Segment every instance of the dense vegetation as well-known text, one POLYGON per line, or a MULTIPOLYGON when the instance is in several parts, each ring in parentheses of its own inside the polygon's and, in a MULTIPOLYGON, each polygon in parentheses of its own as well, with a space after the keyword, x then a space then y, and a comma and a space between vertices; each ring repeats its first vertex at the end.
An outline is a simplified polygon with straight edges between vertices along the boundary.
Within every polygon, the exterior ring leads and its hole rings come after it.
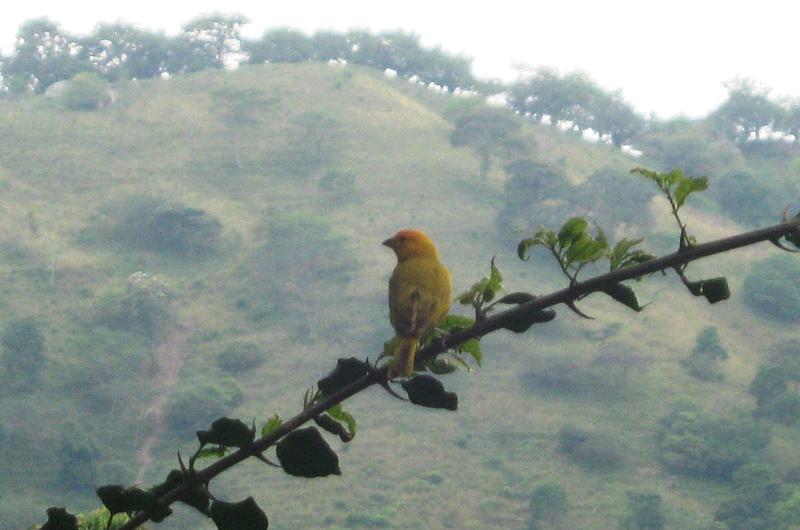
MULTIPOLYGON (((329 65, 296 54, 297 42, 327 42, 341 59, 342 37, 273 32, 265 34, 256 63, 230 73, 197 58, 169 70, 170 80, 148 62, 123 62, 128 71, 34 64, 41 75, 21 88, 7 58, 2 69, 10 92, 0 103, 0 183, 6 200, 0 214, 0 270, 3 294, 0 444, 5 478, 0 478, 0 520, 19 528, 42 520, 43 507, 57 503, 88 512, 98 505, 92 487, 104 483, 158 482, 173 465, 176 447, 191 453, 193 433, 221 414, 250 418, 297 411, 302 394, 338 357, 376 355, 391 332, 385 313, 385 284, 393 262, 378 243, 401 226, 421 226, 438 242, 460 292, 481 276, 492 254, 503 267, 509 288, 544 292, 560 285, 555 266, 534 254, 531 263, 518 263, 515 244, 541 222, 556 226, 576 213, 596 219, 614 236, 646 236, 649 250, 673 249, 675 242, 652 190, 627 172, 640 163, 667 170, 676 165, 709 177, 710 191, 685 214, 693 233, 707 239, 779 217, 786 201, 796 196, 800 154, 792 143, 765 134, 771 122, 737 135, 719 125, 734 116, 727 110, 698 121, 639 122, 632 137, 620 132, 607 145, 584 142, 579 135, 481 104, 476 96, 451 95, 385 77, 372 65, 442 84, 490 90, 473 80, 452 82, 370 57, 385 49, 361 35, 360 58, 329 65), (52 99, 30 94, 83 71, 95 71, 110 92, 96 91, 98 78, 81 74, 69 90, 52 99), (141 456, 157 417, 145 413, 164 397, 151 466, 141 456), (612 146, 629 141, 645 153, 637 161, 612 146)), ((447 382, 461 396, 455 415, 405 408, 379 394, 348 404, 360 422, 359 443, 339 447, 343 476, 304 483, 252 466, 219 483, 230 500, 253 494, 269 509, 274 527, 387 528, 577 527, 588 528, 791 528, 800 493, 785 471, 799 467, 796 345, 787 322, 800 306, 792 290, 792 258, 754 248, 697 268, 729 275, 735 296, 714 309, 687 295, 657 296, 668 287, 655 277, 639 294, 649 305, 641 314, 624 313, 593 297, 582 304, 596 321, 564 316, 523 336, 496 334, 486 340, 484 365, 476 376, 460 372, 447 382), (311 505, 296 495, 300 486, 319 502, 311 505)), ((599 98, 584 77, 548 73, 547 83, 569 82, 581 88, 565 114, 530 107, 524 112, 585 128, 582 97, 599 98)), ((204 528, 209 524, 186 511, 162 527, 204 528)), ((138 35, 158 49, 160 35, 138 35)))

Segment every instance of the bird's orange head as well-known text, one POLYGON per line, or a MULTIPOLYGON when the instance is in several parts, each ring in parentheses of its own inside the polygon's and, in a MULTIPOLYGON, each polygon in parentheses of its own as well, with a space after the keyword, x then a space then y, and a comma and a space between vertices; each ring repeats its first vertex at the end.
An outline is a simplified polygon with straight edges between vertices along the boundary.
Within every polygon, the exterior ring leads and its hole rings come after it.
POLYGON ((422 231, 415 229, 405 229, 399 231, 393 236, 382 243, 392 249, 395 253, 399 262, 412 258, 423 257, 433 257, 438 259, 438 251, 436 247, 429 237, 422 231))

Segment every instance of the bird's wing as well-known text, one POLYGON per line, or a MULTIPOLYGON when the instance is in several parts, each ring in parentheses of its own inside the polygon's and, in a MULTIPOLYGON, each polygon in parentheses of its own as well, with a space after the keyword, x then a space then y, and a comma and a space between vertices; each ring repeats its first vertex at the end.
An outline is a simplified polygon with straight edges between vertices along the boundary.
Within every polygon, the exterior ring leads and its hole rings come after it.
POLYGON ((411 285, 397 293, 396 298, 390 301, 390 315, 392 324, 399 335, 407 337, 420 337, 429 331, 437 323, 432 320, 437 317, 435 310, 437 306, 437 301, 431 293, 416 286, 411 285))

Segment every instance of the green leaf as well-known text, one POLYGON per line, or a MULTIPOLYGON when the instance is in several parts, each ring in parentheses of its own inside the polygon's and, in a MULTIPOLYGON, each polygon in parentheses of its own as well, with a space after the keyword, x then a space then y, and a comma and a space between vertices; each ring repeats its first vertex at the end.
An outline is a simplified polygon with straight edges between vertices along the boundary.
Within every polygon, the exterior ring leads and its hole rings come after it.
POLYGON ((708 179, 705 177, 683 177, 678 183, 675 189, 674 194, 676 205, 679 208, 683 205, 687 197, 694 192, 706 190, 708 187, 708 179))
POLYGON ((473 284, 470 289, 457 296, 456 300, 463 305, 471 305, 479 309, 486 303, 494 299, 497 294, 503 290, 502 276, 498 268, 495 264, 495 260, 493 257, 491 264, 490 275, 473 284))
POLYGON ((536 299, 536 296, 529 293, 523 292, 513 292, 515 293, 510 293, 497 300, 496 303, 509 304, 520 304, 530 302, 536 299))
POLYGON ((450 358, 463 368, 468 371, 471 371, 472 369, 466 361, 458 355, 452 352, 450 358))
POLYGON ((602 258, 606 255, 607 247, 607 242, 604 236, 601 232, 595 240, 587 236, 576 241, 568 247, 566 254, 566 264, 568 265, 577 262, 582 263, 590 263, 602 258))
POLYGON ((318 381, 318 387, 325 395, 333 395, 335 393, 368 373, 368 368, 365 362, 352 357, 350 358, 338 359, 336 368, 325 377, 318 381))
POLYGON ((125 488, 121 485, 105 485, 97 488, 95 493, 112 516, 119 513, 123 513, 129 511, 129 507, 124 494, 125 488))
POLYGON ((267 421, 261 430, 261 437, 266 436, 270 434, 279 428, 280 428, 283 422, 279 416, 276 414, 267 421))
POLYGON ((467 353, 472 356, 476 363, 480 368, 483 356, 482 351, 479 340, 476 338, 472 338, 458 345, 457 348, 460 351, 467 353))
POLYGON ((547 308, 534 313, 519 315, 513 318, 502 327, 516 333, 523 333, 529 329, 533 324, 547 322, 553 320, 556 316, 556 312, 552 309, 547 308))
POLYGON ((634 291, 628 286, 621 283, 617 283, 607 287, 603 291, 613 299, 622 304, 638 312, 642 310, 644 307, 640 306, 634 291))
MULTIPOLYGON (((636 252, 629 254, 622 262, 618 268, 624 268, 636 265, 655 259, 655 256, 646 252, 642 251, 636 251, 636 252)), ((641 277, 636 279, 641 280, 641 277)))
POLYGON ((284 471, 290 475, 310 478, 327 476, 332 474, 341 475, 338 457, 314 426, 289 432, 276 446, 276 453, 284 471))
POLYGON ((161 505, 158 501, 158 495, 152 491, 147 490, 143 490, 137 487, 124 488, 118 485, 109 485, 100 487, 95 492, 112 515, 118 513, 130 513, 140 511, 149 511, 150 519, 154 522, 162 522, 167 516, 171 515, 172 511, 168 506, 161 505))
POLYGON ((459 369, 451 363, 445 358, 440 357, 442 356, 437 356, 437 357, 426 362, 425 367, 431 372, 438 375, 445 375, 453 372, 459 369))
POLYGON ((351 441, 353 437, 353 434, 349 432, 345 426, 334 418, 327 414, 322 414, 314 417, 313 420, 318 426, 330 433, 339 437, 342 442, 347 443, 351 441))
POLYGON ((620 267, 623 262, 629 255, 629 251, 635 246, 639 244, 643 241, 643 238, 630 240, 626 238, 624 238, 616 244, 609 255, 610 265, 610 269, 613 271, 620 267))
POLYGON ((522 239, 518 245, 517 249, 517 253, 520 260, 527 261, 529 258, 529 250, 531 246, 535 246, 532 238, 522 239))
POLYGON ((682 176, 682 172, 678 169, 665 174, 639 167, 632 169, 630 173, 636 173, 654 182, 660 190, 666 194, 670 193, 670 187, 676 180, 682 176))
POLYGON ((686 283, 688 290, 695 296, 704 296, 711 305, 727 299, 730 297, 730 291, 726 277, 717 277, 709 279, 697 281, 691 281, 686 283))
POLYGON ((238 503, 231 503, 220 501, 214 501, 209 511, 209 515, 216 526, 218 530, 267 530, 269 525, 268 518, 264 511, 260 508, 251 496, 246 499, 238 503))
POLYGON ((688 281, 686 284, 687 289, 689 290, 692 295, 697 296, 703 296, 703 291, 704 281, 688 281))
POLYGON ((670 172, 663 174, 658 175, 666 186, 671 188, 671 187, 681 182, 686 179, 686 178, 683 172, 680 168, 674 168, 670 172))
POLYGON ((195 459, 214 458, 220 458, 225 456, 228 451, 226 447, 222 446, 212 447, 199 449, 195 455, 195 459))
POLYGON ((464 292, 457 296, 456 300, 463 305, 471 305, 473 301, 474 297, 474 293, 472 289, 471 289, 464 292))
POLYGON ((495 258, 493 257, 490 264, 490 270, 489 285, 495 293, 503 289, 503 280, 502 275, 499 269, 495 263, 495 258))
POLYGON ((253 441, 255 437, 255 428, 252 428, 239 419, 235 419, 222 417, 215 420, 211 425, 211 429, 207 431, 197 431, 196 434, 201 445, 212 444, 228 447, 233 447, 242 448, 250 445, 253 441))
POLYGON ((717 277, 702 281, 703 287, 703 296, 705 296, 707 300, 711 305, 730 298, 730 291, 726 277, 717 277))
POLYGON ((77 517, 67 512, 67 510, 63 507, 49 507, 46 512, 49 520, 41 526, 41 530, 78 530, 78 521, 77 517))
POLYGON ((449 331, 455 329, 465 329, 470 327, 474 325, 475 321, 472 319, 464 316, 448 314, 443 320, 439 327, 445 331, 449 331))
POLYGON ((518 256, 521 260, 526 261, 529 259, 529 249, 533 246, 540 245, 552 249, 556 247, 557 237, 554 231, 544 228, 539 228, 532 237, 522 240, 518 246, 517 250, 518 256))
POLYGON ((346 425, 349 433, 353 436, 356 434, 357 428, 357 423, 353 415, 343 409, 341 403, 339 403, 326 411, 330 416, 346 425))
MULTIPOLYGON (((210 499, 206 489, 196 486, 181 494, 177 500, 186 504, 196 509, 207 516, 210 499)), ((152 487, 151 490, 157 497, 160 497, 184 483, 187 478, 183 471, 178 469, 174 469, 169 472, 165 481, 152 487)))
POLYGON ((457 410, 457 394, 445 391, 443 384, 437 379, 427 374, 423 374, 414 377, 400 384, 408 394, 409 400, 413 403, 422 406, 432 408, 441 408, 449 410, 457 410))
POLYGON ((641 167, 637 167, 633 169, 632 168, 631 173, 638 174, 648 179, 653 181, 660 186, 663 184, 664 180, 657 172, 641 167))
POLYGON ((587 231, 588 229, 588 223, 584 218, 574 217, 567 220, 558 233, 558 242, 561 247, 565 248, 571 245, 575 242, 584 237, 588 237, 587 231))

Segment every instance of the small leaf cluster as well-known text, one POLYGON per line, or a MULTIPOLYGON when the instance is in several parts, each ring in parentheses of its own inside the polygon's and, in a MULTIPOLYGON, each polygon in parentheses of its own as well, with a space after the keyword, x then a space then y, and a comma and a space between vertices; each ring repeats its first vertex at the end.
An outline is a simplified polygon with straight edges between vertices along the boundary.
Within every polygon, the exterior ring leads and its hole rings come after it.
POLYGON ((495 259, 493 258, 490 265, 490 274, 472 285, 469 289, 457 296, 456 300, 463 305, 470 305, 475 309, 476 320, 482 320, 494 304, 490 304, 498 295, 504 291, 503 278, 499 269, 495 264, 495 259))
MULTIPOLYGON (((172 510, 158 499, 181 486, 187 489, 176 499, 190 506, 211 519, 219 530, 266 530, 269 524, 267 515, 251 497, 239 502, 227 502, 219 500, 210 493, 208 483, 200 480, 193 466, 201 458, 221 458, 233 449, 248 451, 257 458, 270 465, 282 468, 287 474, 309 478, 341 474, 338 458, 316 427, 297 429, 284 436, 275 446, 279 464, 274 464, 253 447, 257 431, 254 423, 249 425, 239 419, 222 417, 213 421, 209 429, 197 431, 198 449, 190 458, 188 468, 179 456, 180 469, 171 470, 165 481, 148 489, 118 485, 106 485, 97 489, 98 497, 109 512, 108 529, 116 514, 124 513, 129 516, 146 511, 149 519, 159 523, 171 514, 172 510)), ((349 442, 355 434, 357 425, 354 417, 338 404, 313 419, 326 431, 337 435, 342 441, 349 442)), ((334 393, 367 372, 367 364, 355 359, 340 359, 332 372, 320 381, 320 387, 334 393)), ((259 429, 262 436, 273 434, 284 424, 276 413, 259 429)), ((311 395, 307 392, 304 401, 304 409, 326 397, 321 388, 311 395)))
POLYGON ((413 377, 402 383, 402 387, 408 393, 409 399, 412 403, 425 407, 432 408, 440 408, 453 411, 457 410, 458 402, 457 395, 453 392, 446 391, 443 384, 433 376, 424 374, 413 377))
POLYGON ((608 250, 608 241, 602 230, 597 226, 594 234, 590 234, 588 221, 579 217, 574 217, 565 222, 558 232, 542 227, 535 232, 532 237, 524 239, 519 243, 517 251, 519 258, 526 262, 529 258, 530 247, 541 246, 550 251, 557 261, 565 275, 574 283, 578 274, 583 267, 606 257, 608 250))
MULTIPOLYGON (((463 305, 471 305, 474 309, 478 321, 485 319, 490 311, 496 309, 498 304, 509 305, 519 305, 534 301, 537 296, 524 292, 513 292, 496 298, 505 291, 501 273, 493 258, 490 265, 490 274, 474 284, 466 291, 461 294, 455 299, 463 305)), ((556 315, 552 309, 544 309, 519 315, 507 322, 503 327, 516 333, 522 333, 528 330, 533 324, 547 322, 554 319, 556 315)), ((474 321, 461 317, 456 317, 449 315, 442 327, 456 330, 473 325, 474 321)), ((481 361, 472 350, 479 347, 478 339, 471 339, 456 348, 471 353, 480 367, 481 361)))
POLYGON ((41 526, 41 530, 78 530, 78 521, 77 517, 67 512, 65 508, 61 507, 49 507, 47 511, 48 520, 45 524, 41 526))
MULTIPOLYGON (((472 358, 479 367, 482 365, 483 358, 483 354, 480 343, 479 338, 472 338, 453 347, 450 353, 449 359, 453 361, 458 365, 469 371, 472 370, 463 354, 465 354, 472 358)), ((471 318, 455 315, 447 315, 440 326, 440 333, 453 333, 471 327, 476 322, 471 318)), ((435 366, 442 367, 442 362, 448 362, 447 358, 443 358, 440 356, 433 361, 438 361, 439 365, 428 363, 427 367, 430 371, 437 373, 435 366), (434 369, 430 368, 434 365, 434 369)), ((453 371, 455 367, 453 369, 448 371, 453 371)))
POLYGON ((665 195, 669 201, 675 214, 682 207, 691 193, 703 191, 708 188, 708 181, 707 177, 694 177, 685 175, 682 170, 677 168, 665 173, 661 173, 641 167, 631 169, 631 173, 638 174, 654 182, 665 195))
MULTIPOLYGON (((654 182, 669 201, 673 215, 681 231, 680 238, 680 249, 682 250, 696 244, 696 238, 688 234, 686 225, 680 218, 679 210, 685 203, 690 194, 708 189, 708 179, 704 177, 693 177, 685 175, 679 168, 666 173, 660 173, 639 167, 633 169, 632 173, 638 174, 654 182)), ((705 297, 710 305, 727 299, 731 296, 726 278, 720 277, 696 281, 690 281, 684 276, 685 265, 676 269, 682 281, 692 295, 705 297)))
MULTIPOLYGON (((644 239, 622 239, 612 248, 602 229, 596 226, 593 234, 590 230, 588 221, 579 217, 573 217, 566 221, 558 232, 542 227, 535 232, 532 237, 524 239, 519 243, 517 252, 520 259, 528 261, 531 247, 541 246, 548 250, 558 263, 562 271, 574 286, 578 281, 578 275, 585 266, 604 259, 608 259, 610 272, 643 263, 654 258, 654 256, 640 249, 634 248, 644 239)), ((643 309, 632 288, 621 283, 607 285, 603 291, 614 300, 636 311, 643 309)), ((571 308, 583 316, 572 304, 571 308)))

